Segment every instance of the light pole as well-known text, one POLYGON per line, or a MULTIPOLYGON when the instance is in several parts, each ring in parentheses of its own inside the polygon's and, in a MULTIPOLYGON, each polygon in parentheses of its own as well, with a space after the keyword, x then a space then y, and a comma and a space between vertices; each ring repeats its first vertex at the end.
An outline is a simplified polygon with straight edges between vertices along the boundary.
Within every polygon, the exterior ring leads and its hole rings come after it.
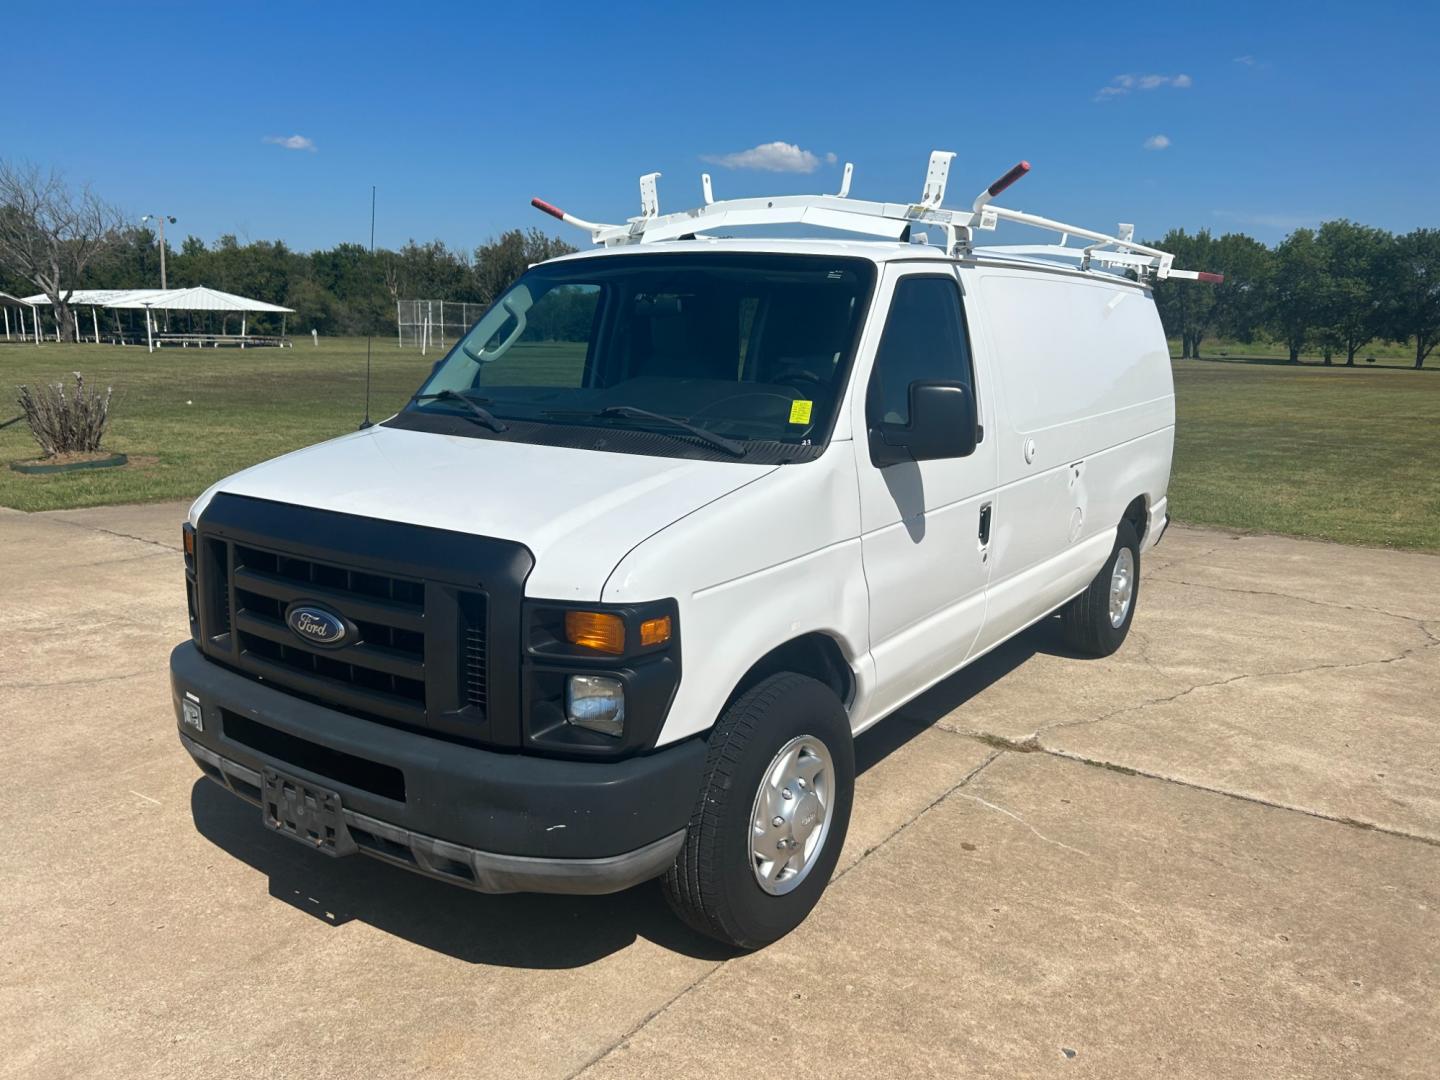
POLYGON ((173 216, 161 214, 157 215, 148 215, 142 216, 142 224, 153 220, 157 222, 160 254, 160 272, 162 289, 168 288, 166 277, 166 248, 164 232, 166 221, 173 225, 178 220, 173 216))

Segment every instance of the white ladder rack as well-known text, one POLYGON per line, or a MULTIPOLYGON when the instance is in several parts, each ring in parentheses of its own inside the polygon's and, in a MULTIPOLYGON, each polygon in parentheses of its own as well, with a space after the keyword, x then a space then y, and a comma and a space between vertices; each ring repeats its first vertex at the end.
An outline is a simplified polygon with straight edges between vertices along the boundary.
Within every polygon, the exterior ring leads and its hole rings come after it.
POLYGON ((702 174, 703 206, 661 215, 656 182, 662 174, 655 172, 640 177, 642 213, 621 225, 583 220, 535 197, 532 206, 589 233, 594 244, 617 246, 674 240, 726 228, 796 224, 898 240, 909 237, 912 225, 936 225, 945 232, 947 252, 959 258, 976 252, 973 241, 975 231, 993 231, 1001 219, 1059 234, 1059 244, 978 249, 996 257, 1018 255, 1079 260, 1081 269, 1099 268, 1133 270, 1139 277, 1174 278, 1219 282, 1222 275, 1175 269, 1172 254, 1133 241, 1134 225, 1120 224, 1115 236, 994 204, 990 201, 1029 171, 1029 162, 1021 162, 977 195, 969 210, 944 209, 942 205, 954 152, 936 150, 930 156, 921 198, 913 204, 849 199, 853 166, 846 162, 840 192, 833 195, 795 195, 715 201, 710 174, 702 174), (1090 242, 1084 246, 1069 246, 1072 237, 1090 242))

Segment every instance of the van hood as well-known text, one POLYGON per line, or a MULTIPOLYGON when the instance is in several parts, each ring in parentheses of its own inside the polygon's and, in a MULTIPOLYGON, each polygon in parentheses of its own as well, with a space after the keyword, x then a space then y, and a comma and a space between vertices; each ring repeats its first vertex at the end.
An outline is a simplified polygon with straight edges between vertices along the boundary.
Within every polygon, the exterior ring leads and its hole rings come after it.
POLYGON ((525 589, 527 596, 569 600, 599 600, 606 579, 622 558, 640 542, 695 510, 774 470, 779 466, 690 460, 535 445, 395 429, 378 426, 267 461, 220 481, 201 496, 189 512, 193 524, 215 493, 224 492, 332 511, 510 540, 526 545, 536 560, 525 589))

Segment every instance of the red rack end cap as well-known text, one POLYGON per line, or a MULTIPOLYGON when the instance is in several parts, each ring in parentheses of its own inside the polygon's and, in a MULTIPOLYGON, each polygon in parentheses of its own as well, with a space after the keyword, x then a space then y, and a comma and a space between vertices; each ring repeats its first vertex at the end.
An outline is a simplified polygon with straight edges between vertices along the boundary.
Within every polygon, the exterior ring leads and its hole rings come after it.
POLYGON ((564 215, 563 211, 549 203, 537 197, 531 199, 531 205, 537 209, 558 219, 563 219, 564 215))
POLYGON ((1198 272, 1197 277, 1198 281, 1214 283, 1219 284, 1224 282, 1224 274, 1211 272, 1198 272))
POLYGON ((1030 171, 1031 166, 1028 161, 1022 160, 988 188, 988 194, 992 197, 996 196, 1030 171))

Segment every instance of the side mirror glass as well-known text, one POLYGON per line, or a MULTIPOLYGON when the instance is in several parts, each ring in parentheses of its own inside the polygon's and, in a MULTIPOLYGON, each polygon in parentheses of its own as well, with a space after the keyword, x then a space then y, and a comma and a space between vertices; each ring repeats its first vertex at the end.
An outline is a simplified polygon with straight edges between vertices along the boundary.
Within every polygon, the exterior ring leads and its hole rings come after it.
POLYGON ((870 428, 871 460, 879 467, 902 462, 958 458, 972 455, 980 439, 976 402, 970 387, 959 382, 915 381, 908 388, 909 422, 903 425, 883 423, 870 428))

